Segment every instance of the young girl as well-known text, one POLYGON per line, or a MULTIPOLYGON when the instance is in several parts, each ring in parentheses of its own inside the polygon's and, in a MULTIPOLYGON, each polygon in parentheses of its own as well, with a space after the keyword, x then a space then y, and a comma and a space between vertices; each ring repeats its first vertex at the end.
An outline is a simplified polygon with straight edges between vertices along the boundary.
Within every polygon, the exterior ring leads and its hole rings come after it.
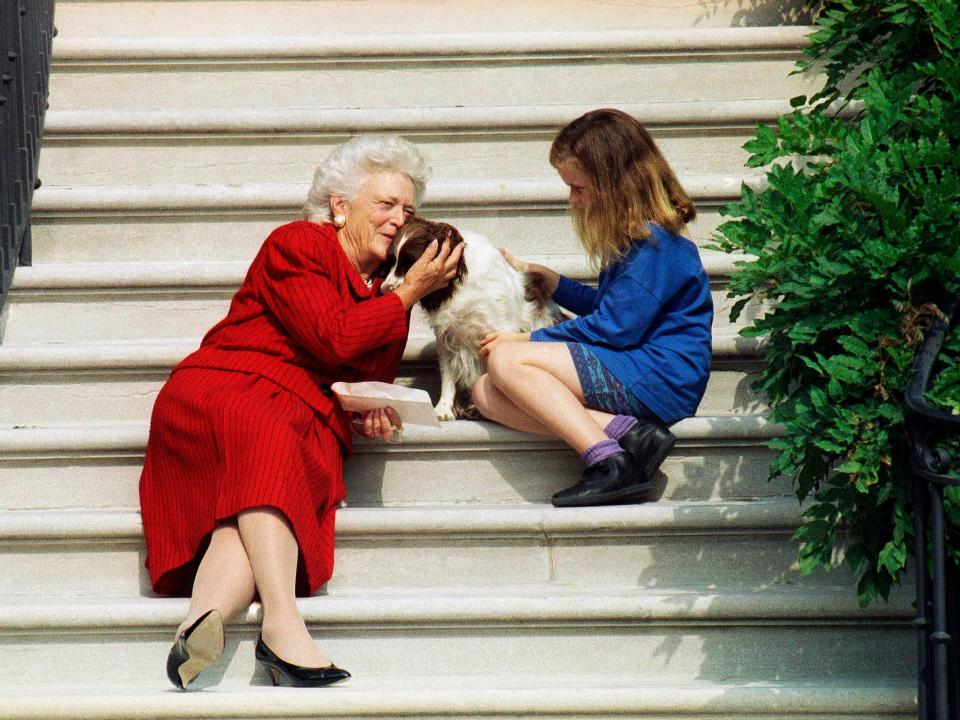
POLYGON ((567 186, 575 229, 593 265, 600 268, 598 288, 583 285, 542 266, 507 257, 519 270, 533 274, 558 303, 580 317, 531 333, 496 332, 481 341, 488 370, 473 387, 473 401, 484 416, 517 429, 561 438, 582 455, 587 466, 579 483, 553 496, 554 506, 577 506, 646 501, 651 487, 650 479, 676 440, 665 426, 694 414, 704 393, 710 369, 713 309, 708 280, 695 245, 679 234, 696 213, 691 201, 644 127, 631 116, 618 110, 602 109, 589 112, 563 128, 552 144, 549 160, 567 186))

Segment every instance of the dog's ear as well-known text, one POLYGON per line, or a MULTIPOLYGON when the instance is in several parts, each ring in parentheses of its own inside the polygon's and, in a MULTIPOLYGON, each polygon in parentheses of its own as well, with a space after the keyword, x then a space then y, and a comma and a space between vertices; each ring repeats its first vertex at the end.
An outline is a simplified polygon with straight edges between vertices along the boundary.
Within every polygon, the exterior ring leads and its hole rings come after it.
POLYGON ((441 235, 441 239, 445 239, 449 238, 451 241, 451 248, 455 247, 459 244, 464 242, 464 239, 455 226, 442 222, 438 222, 437 225, 441 235))
MULTIPOLYGON (((457 228, 447 223, 440 222, 436 223, 441 235, 440 239, 441 243, 449 237, 451 249, 455 248, 458 245, 464 243, 464 239, 457 228)), ((464 254, 462 253, 458 262, 457 272, 455 277, 452 281, 452 285, 460 285, 467 273, 467 268, 464 254)))
MULTIPOLYGON (((439 223, 443 226, 446 237, 450 238, 450 248, 451 250, 463 242, 463 235, 452 225, 445 223, 439 223)), ((457 275, 450 281, 452 285, 459 285, 463 284, 463 280, 467 275, 467 259, 463 256, 467 253, 460 253, 460 259, 457 265, 457 275)))

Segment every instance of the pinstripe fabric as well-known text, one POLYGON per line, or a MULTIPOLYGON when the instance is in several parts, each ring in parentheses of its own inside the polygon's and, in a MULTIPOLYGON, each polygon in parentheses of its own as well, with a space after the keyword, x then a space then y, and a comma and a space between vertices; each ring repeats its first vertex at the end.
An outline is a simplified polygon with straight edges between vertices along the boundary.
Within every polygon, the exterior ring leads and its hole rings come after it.
POLYGON ((344 495, 342 461, 351 451, 349 420, 327 393, 329 384, 337 380, 394 380, 408 332, 408 319, 398 298, 393 294, 377 297, 377 287, 369 290, 343 253, 331 227, 299 222, 280 227, 266 240, 232 302, 227 316, 206 335, 199 350, 178 364, 154 404, 145 462, 140 481, 141 510, 147 547, 147 564, 154 590, 165 595, 189 594, 197 563, 216 524, 249 507, 272 506, 284 512, 292 524, 301 550, 297 594, 313 593, 332 576, 335 512, 344 495))

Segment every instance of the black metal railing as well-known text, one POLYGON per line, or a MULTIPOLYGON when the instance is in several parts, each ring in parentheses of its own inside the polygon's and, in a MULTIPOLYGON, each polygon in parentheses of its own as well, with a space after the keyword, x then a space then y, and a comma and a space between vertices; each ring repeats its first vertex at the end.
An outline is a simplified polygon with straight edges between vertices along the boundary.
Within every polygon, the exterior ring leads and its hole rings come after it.
POLYGON ((54 9, 54 0, 0 0, 0 308, 3 303, 17 264, 29 265, 31 261, 30 211, 34 189, 39 186, 37 167, 47 102, 54 9))
POLYGON ((944 487, 960 485, 960 467, 954 467, 945 444, 960 439, 960 418, 930 404, 923 398, 933 376, 937 357, 950 330, 958 318, 959 290, 942 305, 944 316, 933 323, 914 361, 913 374, 907 384, 905 403, 911 450, 911 466, 914 472, 916 605, 915 623, 918 635, 918 699, 920 720, 955 720, 960 717, 960 683, 958 679, 958 654, 960 639, 960 568, 945 557, 944 487))

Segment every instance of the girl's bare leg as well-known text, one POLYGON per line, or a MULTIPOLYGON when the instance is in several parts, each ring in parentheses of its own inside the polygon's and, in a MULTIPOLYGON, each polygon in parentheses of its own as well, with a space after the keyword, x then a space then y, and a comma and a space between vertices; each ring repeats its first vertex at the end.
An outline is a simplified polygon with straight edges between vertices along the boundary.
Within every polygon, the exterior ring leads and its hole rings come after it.
POLYGON ((484 416, 516 429, 560 438, 580 453, 597 443, 608 439, 603 429, 614 416, 584 407, 583 393, 569 349, 562 343, 508 342, 493 348, 487 360, 487 373, 478 380, 473 389, 473 401, 484 416))

